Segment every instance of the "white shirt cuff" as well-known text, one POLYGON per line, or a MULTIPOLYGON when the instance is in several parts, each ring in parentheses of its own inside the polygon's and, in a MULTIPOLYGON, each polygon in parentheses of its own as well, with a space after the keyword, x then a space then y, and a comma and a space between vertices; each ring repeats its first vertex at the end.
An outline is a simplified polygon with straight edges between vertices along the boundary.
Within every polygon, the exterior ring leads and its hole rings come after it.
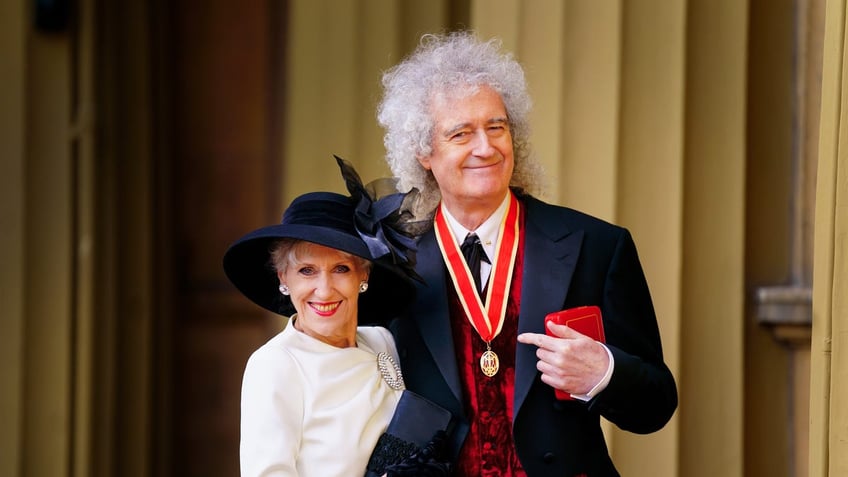
POLYGON ((610 381, 614 367, 614 359, 610 350, 602 342, 601 344, 608 354, 609 360, 609 364, 606 372, 601 381, 596 384, 588 393, 583 395, 571 394, 572 398, 585 402, 591 399, 606 388, 610 381))

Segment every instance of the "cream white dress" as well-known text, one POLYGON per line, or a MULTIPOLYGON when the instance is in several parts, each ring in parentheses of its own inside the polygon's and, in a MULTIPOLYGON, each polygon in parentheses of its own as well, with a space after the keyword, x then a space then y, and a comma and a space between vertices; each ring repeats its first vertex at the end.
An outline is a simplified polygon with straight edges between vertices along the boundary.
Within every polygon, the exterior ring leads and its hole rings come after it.
POLYGON ((377 353, 386 352, 399 362, 395 345, 390 332, 382 327, 358 327, 356 337, 357 347, 338 348, 315 339, 295 329, 292 318, 284 330, 254 352, 247 363, 242 384, 240 460, 242 477, 275 476, 323 477, 364 475, 367 462, 379 437, 386 429, 402 392, 391 388, 378 370, 377 353))

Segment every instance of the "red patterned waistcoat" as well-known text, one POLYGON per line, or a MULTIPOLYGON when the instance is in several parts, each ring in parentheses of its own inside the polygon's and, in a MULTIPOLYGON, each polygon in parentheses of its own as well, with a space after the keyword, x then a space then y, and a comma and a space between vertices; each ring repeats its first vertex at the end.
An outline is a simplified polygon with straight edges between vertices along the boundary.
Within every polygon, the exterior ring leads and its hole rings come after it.
POLYGON ((486 349, 486 345, 471 325, 453 287, 449 287, 450 318, 458 368, 462 385, 466 415, 470 424, 470 429, 459 457, 455 475, 489 477, 526 477, 517 456, 512 431, 515 359, 517 332, 521 290, 524 248, 524 216, 522 212, 517 253, 502 332, 491 341, 491 349, 499 356, 500 366, 497 374, 491 378, 483 375, 479 363, 481 355, 486 349))

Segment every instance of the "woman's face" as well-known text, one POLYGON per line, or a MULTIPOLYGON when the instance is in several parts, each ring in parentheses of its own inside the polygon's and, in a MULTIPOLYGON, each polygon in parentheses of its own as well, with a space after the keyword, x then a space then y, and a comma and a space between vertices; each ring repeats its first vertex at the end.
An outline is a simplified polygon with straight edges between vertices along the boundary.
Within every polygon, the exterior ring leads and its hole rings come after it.
POLYGON ((291 300, 297 312, 296 329, 318 340, 337 347, 347 347, 355 345, 358 303, 360 283, 367 280, 368 273, 357 258, 335 249, 307 242, 300 242, 294 246, 285 271, 277 272, 280 283, 288 286, 291 300))

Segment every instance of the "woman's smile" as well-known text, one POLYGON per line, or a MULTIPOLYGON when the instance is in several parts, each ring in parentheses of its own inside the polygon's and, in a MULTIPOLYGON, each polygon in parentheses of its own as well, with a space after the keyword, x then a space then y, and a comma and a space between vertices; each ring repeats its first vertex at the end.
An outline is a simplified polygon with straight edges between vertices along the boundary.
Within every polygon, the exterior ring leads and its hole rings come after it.
POLYGON ((332 316, 339 307, 342 301, 337 301, 335 302, 325 302, 321 303, 317 302, 308 302, 310 308, 314 310, 318 315, 325 316, 332 316))

